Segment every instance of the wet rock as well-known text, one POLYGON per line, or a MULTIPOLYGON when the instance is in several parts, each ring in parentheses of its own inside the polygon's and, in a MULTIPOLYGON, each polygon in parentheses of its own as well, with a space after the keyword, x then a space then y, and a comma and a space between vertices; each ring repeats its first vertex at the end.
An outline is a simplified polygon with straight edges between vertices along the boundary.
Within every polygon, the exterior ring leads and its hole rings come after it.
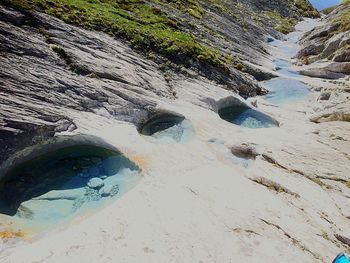
POLYGON ((87 186, 93 189, 97 189, 101 188, 104 184, 104 181, 100 178, 94 177, 96 178, 91 178, 88 183, 87 186))
POLYGON ((85 190, 84 188, 80 188, 78 189, 58 190, 53 190, 32 200, 46 200, 50 201, 63 199, 68 200, 74 200, 84 196, 85 192, 85 190))
POLYGON ((117 185, 107 185, 103 186, 100 190, 99 193, 102 197, 106 197, 108 196, 112 197, 119 193, 119 186, 117 185))
POLYGON ((272 37, 271 36, 267 37, 267 40, 265 40, 269 43, 274 41, 276 40, 272 37))

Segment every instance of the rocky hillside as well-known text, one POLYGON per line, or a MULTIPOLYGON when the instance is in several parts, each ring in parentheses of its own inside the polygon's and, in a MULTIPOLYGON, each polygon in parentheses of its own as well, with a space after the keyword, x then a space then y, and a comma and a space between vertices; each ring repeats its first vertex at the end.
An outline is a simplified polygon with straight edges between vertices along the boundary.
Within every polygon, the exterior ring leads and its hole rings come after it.
MULTIPOLYGON (((275 29, 280 29, 284 21, 289 21, 289 31, 302 15, 314 16, 318 14, 307 1, 291 1, 277 0, 264 3, 255 0, 245 1, 120 1, 71 1, 65 0, 37 1, 5 0, 0 7, 0 42, 1 61, 0 74, 1 96, 0 127, 1 161, 18 149, 61 132, 74 130, 77 126, 72 118, 73 113, 86 112, 137 124, 157 104, 153 98, 161 98, 175 100, 179 97, 179 90, 185 88, 176 80, 183 79, 208 85, 218 85, 222 88, 238 93, 245 98, 265 93, 257 81, 271 77, 270 73, 263 72, 248 61, 258 65, 269 56, 264 46, 268 36, 280 37, 280 33, 275 29)), ((189 84, 188 89, 197 89, 189 84)))
POLYGON ((349 76, 334 82, 300 75, 294 57, 299 49, 298 39, 313 27, 322 23, 317 19, 305 19, 298 23, 302 16, 318 17, 317 13, 306 0, 84 0, 0 0, 0 262, 55 262, 179 262, 210 263, 249 262, 272 263, 287 262, 330 263, 337 254, 350 248, 350 178, 349 169, 350 129, 349 76), (255 96, 266 93, 265 86, 272 92, 267 96, 255 96))
POLYGON ((303 71, 304 74, 317 77, 332 78, 340 78, 350 73, 350 2, 346 1, 337 7, 324 18, 325 23, 309 32, 305 36, 301 41, 303 47, 297 56, 307 65, 311 64, 307 69, 303 71))

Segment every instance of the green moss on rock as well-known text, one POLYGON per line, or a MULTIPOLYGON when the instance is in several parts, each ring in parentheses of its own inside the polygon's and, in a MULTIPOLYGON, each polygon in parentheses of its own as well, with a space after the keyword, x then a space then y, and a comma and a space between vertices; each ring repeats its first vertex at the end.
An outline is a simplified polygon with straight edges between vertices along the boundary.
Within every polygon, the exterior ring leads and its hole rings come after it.
POLYGON ((276 23, 275 27, 274 25, 275 30, 276 30, 284 34, 287 34, 295 30, 294 29, 294 28, 298 21, 297 19, 289 17, 285 17, 283 16, 279 13, 275 11, 267 11, 266 14, 269 18, 274 20, 276 23))
MULTIPOLYGON (((56 17, 66 22, 87 28, 106 32, 112 35, 123 38, 129 41, 134 48, 146 51, 154 51, 171 59, 186 58, 190 58, 219 67, 226 68, 227 64, 223 56, 219 51, 200 43, 194 35, 181 31, 178 26, 176 21, 169 17, 166 13, 142 0, 38 0, 33 0, 29 2, 25 0, 9 0, 10 4, 15 7, 23 9, 30 9, 42 12, 56 17)), ((199 17, 202 12, 196 0, 188 1, 166 0, 172 4, 179 5, 189 11, 193 15, 199 17)))

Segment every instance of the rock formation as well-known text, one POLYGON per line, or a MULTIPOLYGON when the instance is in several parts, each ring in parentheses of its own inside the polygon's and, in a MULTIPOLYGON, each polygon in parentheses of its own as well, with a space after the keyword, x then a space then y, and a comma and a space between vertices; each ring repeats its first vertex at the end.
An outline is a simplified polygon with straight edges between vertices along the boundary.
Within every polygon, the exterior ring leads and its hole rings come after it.
POLYGON ((10 169, 31 160, 30 176, 17 170, 21 185, 36 184, 33 178, 40 179, 41 189, 46 189, 46 170, 36 178, 34 171, 45 170, 39 157, 59 148, 65 154, 58 161, 69 164, 69 173, 77 173, 83 187, 70 189, 54 189, 37 197, 35 186, 27 190, 18 188, 16 180, 10 180, 12 186, 26 197, 31 193, 32 206, 21 205, 16 218, 0 213, 0 261, 5 262, 224 262, 330 262, 341 251, 349 251, 350 225, 350 151, 349 101, 350 82, 346 67, 347 51, 339 47, 348 32, 337 32, 328 22, 349 9, 339 8, 322 21, 309 19, 303 20, 302 15, 317 19, 319 15, 307 0, 243 0, 225 1, 207 0, 83 1, 55 0, 45 1, 3 0, 0 9, 0 190, 10 169), (94 208, 42 233, 34 221, 38 202, 42 201, 55 211, 54 202, 79 199, 79 206, 92 201, 107 200, 113 196, 119 197, 101 210, 94 208), (74 145, 95 146, 115 151, 126 157, 127 164, 137 168, 137 186, 120 198, 119 194, 126 191, 120 183, 119 161, 114 158, 85 157, 82 161, 74 154, 66 153, 62 147, 74 145), (303 76, 297 71, 312 70, 293 58, 298 48, 301 60, 311 62, 331 58, 322 70, 315 66, 313 76, 338 79, 328 80, 303 76), (269 80, 279 82, 279 88, 266 96, 269 80), (243 110, 227 116, 228 121, 219 118, 224 109, 243 110), (22 223, 26 217, 34 218, 31 226, 22 223), (244 122, 232 122, 232 115, 241 117, 244 122), (175 139, 162 141, 169 131, 175 139), (281 96, 277 101, 269 100, 269 96, 281 96), (303 34, 302 48, 296 42, 303 34), (321 26, 308 33, 315 23, 321 26))
POLYGON ((344 2, 323 18, 324 23, 311 31, 301 40, 302 48, 299 52, 298 57, 302 59, 309 66, 301 72, 306 75, 314 77, 319 77, 323 78, 336 79, 343 77, 346 75, 350 74, 350 3, 344 2))

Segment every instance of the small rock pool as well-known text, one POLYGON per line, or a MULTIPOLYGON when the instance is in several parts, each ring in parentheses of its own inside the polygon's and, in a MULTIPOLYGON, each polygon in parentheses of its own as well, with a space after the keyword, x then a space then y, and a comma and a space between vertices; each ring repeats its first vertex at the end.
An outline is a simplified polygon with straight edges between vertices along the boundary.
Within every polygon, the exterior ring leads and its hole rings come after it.
POLYGON ((194 129, 191 122, 185 118, 181 116, 174 115, 168 114, 164 114, 152 118, 143 125, 139 131, 142 135, 146 136, 149 140, 155 143, 184 143, 190 140, 194 137, 195 133, 194 129))
POLYGON ((231 123, 248 128, 267 128, 279 126, 278 122, 269 116, 256 110, 250 108, 246 106, 233 106, 229 107, 226 107, 219 110, 219 116, 223 119, 231 123))
POLYGON ((50 228, 59 223, 67 222, 71 219, 86 212, 90 212, 109 203, 124 194, 138 183, 141 178, 141 173, 139 168, 127 158, 116 151, 92 145, 74 145, 52 151, 20 164, 11 169, 0 179, 0 213, 9 216, 16 224, 32 231, 40 231, 50 228))

